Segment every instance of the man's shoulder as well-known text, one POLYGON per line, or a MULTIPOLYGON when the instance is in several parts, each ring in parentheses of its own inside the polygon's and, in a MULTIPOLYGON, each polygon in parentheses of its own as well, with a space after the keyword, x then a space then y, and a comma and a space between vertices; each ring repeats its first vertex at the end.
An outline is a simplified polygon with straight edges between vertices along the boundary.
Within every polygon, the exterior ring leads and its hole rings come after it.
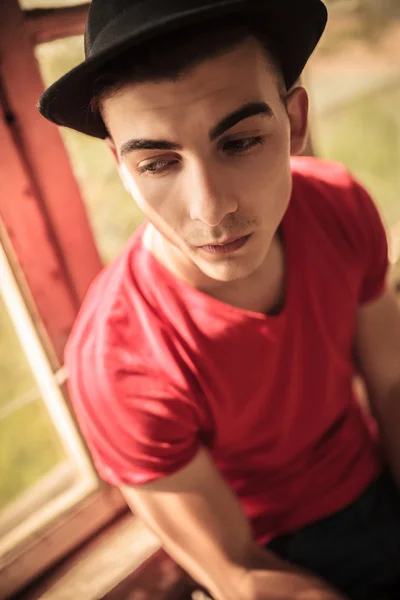
POLYGON ((293 157, 291 160, 291 167, 293 179, 294 190, 300 192, 314 193, 316 197, 323 198, 328 198, 332 196, 339 196, 344 199, 351 195, 355 182, 354 178, 343 164, 336 162, 321 159, 312 157, 293 157))
POLYGON ((310 226, 313 221, 333 235, 341 234, 346 236, 346 231, 353 237, 355 232, 354 228, 360 231, 367 225, 373 210, 373 201, 366 190, 348 170, 343 164, 310 157, 297 157, 292 159, 291 164, 293 180, 293 192, 294 203, 303 215, 307 215, 310 226))
MULTIPOLYGON (((293 183, 293 210, 296 214, 296 223, 301 223, 301 229, 306 232, 303 239, 310 249, 315 260, 329 262, 331 266, 336 261, 336 271, 341 277, 350 276, 358 280, 363 287, 360 297, 362 302, 372 299, 382 287, 387 268, 387 240, 384 226, 379 211, 367 190, 341 164, 310 158, 299 158, 292 161, 293 183)), ((334 271, 331 267, 329 271, 330 277, 334 271)))
POLYGON ((140 303, 140 291, 137 285, 137 275, 135 271, 135 254, 142 251, 140 241, 140 231, 133 237, 118 256, 102 270, 92 283, 83 302, 66 346, 65 357, 67 366, 71 363, 84 360, 87 362, 100 357, 102 362, 107 361, 109 356, 115 356, 130 344, 132 348, 139 333, 137 325, 137 312, 134 307, 140 303), (135 330, 135 338, 131 335, 135 330))

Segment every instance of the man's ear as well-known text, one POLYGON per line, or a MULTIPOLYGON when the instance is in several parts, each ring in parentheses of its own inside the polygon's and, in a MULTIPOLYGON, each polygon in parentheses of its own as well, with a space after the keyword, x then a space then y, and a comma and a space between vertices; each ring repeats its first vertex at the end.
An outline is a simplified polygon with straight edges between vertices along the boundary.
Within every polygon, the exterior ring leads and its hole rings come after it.
POLYGON ((119 163, 119 159, 117 150, 115 145, 114 142, 111 137, 107 137, 105 140, 106 143, 108 147, 111 151, 114 157, 114 158, 117 162, 118 165, 119 163))
POLYGON ((305 89, 301 87, 296 87, 291 91, 287 97, 287 110, 289 118, 291 130, 291 156, 300 155, 303 153, 306 146, 308 133, 308 116, 309 102, 308 95, 305 89))
POLYGON ((114 142, 111 137, 107 137, 105 141, 115 159, 117 166, 117 168, 119 175, 126 190, 130 193, 130 187, 127 180, 125 173, 125 171, 122 167, 116 146, 115 146, 114 142))

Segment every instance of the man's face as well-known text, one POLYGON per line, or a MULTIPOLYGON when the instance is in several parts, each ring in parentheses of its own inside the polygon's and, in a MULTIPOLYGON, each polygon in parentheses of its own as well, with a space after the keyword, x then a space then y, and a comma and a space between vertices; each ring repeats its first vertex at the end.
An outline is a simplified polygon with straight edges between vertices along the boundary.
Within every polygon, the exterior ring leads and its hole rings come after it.
POLYGON ((112 138, 124 183, 163 241, 166 255, 184 265, 185 270, 199 270, 208 277, 222 282, 247 278, 262 265, 288 205, 291 193, 290 154, 301 150, 305 135, 307 104, 305 92, 301 90, 291 95, 287 108, 282 100, 276 74, 270 66, 260 45, 250 39, 225 55, 205 62, 177 80, 127 85, 115 96, 103 102, 103 114, 112 138))

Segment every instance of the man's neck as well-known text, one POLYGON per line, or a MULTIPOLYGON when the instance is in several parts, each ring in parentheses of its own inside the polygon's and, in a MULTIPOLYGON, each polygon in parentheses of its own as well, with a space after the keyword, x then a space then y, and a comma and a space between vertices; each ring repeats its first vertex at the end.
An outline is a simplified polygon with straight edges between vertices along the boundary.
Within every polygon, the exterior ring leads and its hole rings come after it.
POLYGON ((170 244, 154 229, 152 225, 148 225, 144 233, 143 243, 159 262, 178 278, 184 281, 192 287, 206 294, 230 305, 250 311, 266 314, 277 314, 284 304, 286 271, 284 246, 281 235, 277 233, 261 266, 247 278, 228 282, 219 282, 205 275, 197 266, 190 262, 183 256, 181 251, 170 244))
POLYGON ((277 234, 274 238, 265 259, 260 267, 247 278, 227 283, 222 283, 210 292, 203 290, 210 295, 230 305, 250 311, 265 314, 277 314, 282 309, 285 299, 285 289, 286 269, 283 244, 280 236, 277 234))

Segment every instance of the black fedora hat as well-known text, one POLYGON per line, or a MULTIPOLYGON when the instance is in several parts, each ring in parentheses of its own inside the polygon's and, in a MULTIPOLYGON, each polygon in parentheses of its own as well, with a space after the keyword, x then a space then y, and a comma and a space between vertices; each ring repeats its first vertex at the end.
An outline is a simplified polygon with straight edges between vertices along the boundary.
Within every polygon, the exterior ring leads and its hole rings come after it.
POLYGON ((162 34, 197 21, 237 14, 247 15, 261 24, 272 38, 281 63, 287 87, 291 87, 299 77, 324 30, 327 19, 327 9, 321 0, 92 0, 85 35, 85 61, 66 74, 45 91, 39 101, 38 107, 42 115, 58 125, 65 126, 98 138, 104 138, 108 135, 101 117, 93 112, 90 107, 95 82, 107 62, 131 48, 162 34))

